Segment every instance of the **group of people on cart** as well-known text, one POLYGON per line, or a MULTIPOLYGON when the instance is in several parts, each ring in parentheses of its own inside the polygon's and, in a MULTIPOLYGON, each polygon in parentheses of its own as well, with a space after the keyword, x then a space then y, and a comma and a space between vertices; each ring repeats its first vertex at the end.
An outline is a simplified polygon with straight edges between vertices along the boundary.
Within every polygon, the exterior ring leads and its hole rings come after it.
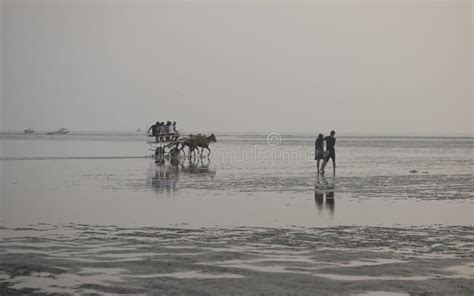
POLYGON ((150 136, 155 137, 157 143, 167 141, 173 140, 179 137, 179 132, 176 128, 176 122, 167 121, 166 124, 163 122, 157 122, 148 129, 147 134, 150 136))

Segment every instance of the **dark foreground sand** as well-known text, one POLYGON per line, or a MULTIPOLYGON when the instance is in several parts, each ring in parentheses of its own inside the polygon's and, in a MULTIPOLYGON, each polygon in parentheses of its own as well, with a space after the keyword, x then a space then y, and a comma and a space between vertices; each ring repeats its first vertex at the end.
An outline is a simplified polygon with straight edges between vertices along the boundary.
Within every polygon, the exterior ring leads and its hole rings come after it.
POLYGON ((175 295, 473 295, 473 232, 470 226, 436 226, 403 228, 363 227, 302 228, 280 229, 273 228, 189 229, 179 224, 174 228, 122 228, 107 226, 71 224, 57 226, 41 224, 26 228, 0 229, 0 295, 31 294, 142 294, 175 295))

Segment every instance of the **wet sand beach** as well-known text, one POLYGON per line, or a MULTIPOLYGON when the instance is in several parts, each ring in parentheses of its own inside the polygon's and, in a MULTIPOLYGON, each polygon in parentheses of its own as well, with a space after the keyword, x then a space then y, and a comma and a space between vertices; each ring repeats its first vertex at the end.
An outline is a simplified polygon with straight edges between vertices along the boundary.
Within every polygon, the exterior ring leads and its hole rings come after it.
POLYGON ((72 224, 53 226, 46 223, 32 227, 9 229, 2 229, 0 286, 2 293, 9 295, 19 293, 88 293, 186 295, 259 294, 278 295, 296 294, 301 295, 355 295, 373 292, 380 296, 382 292, 399 293, 394 295, 470 295, 472 291, 472 270, 474 262, 472 258, 472 230, 469 226, 435 227, 410 227, 406 228, 341 226, 324 228, 251 228, 247 227, 190 229, 184 228, 124 228, 111 226, 72 224))
POLYGON ((0 230, 0 295, 29 294, 274 295, 473 295, 472 170, 472 138, 340 136, 337 143, 338 168, 336 176, 332 176, 330 164, 325 176, 317 176, 313 156, 313 138, 309 135, 294 136, 284 135, 276 146, 268 145, 265 135, 218 135, 210 158, 157 165, 148 158, 143 136, 130 134, 73 134, 59 137, 40 135, 29 136, 5 134, 0 137, 1 147, 0 163, 2 175, 0 230))

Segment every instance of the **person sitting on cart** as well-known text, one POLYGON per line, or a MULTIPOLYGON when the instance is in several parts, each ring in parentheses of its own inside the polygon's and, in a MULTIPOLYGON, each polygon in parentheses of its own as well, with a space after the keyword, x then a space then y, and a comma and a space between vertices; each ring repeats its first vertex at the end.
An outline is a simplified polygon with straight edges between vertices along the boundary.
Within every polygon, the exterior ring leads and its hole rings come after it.
POLYGON ((170 123, 169 130, 169 134, 174 134, 175 132, 175 124, 176 124, 173 120, 173 123, 170 123))
POLYGON ((163 129, 162 124, 164 123, 158 123, 157 130, 157 134, 156 139, 157 137, 157 142, 160 142, 161 140, 161 136, 163 132, 163 129))
POLYGON ((173 121, 171 129, 171 131, 173 135, 173 139, 174 139, 178 138, 179 134, 176 128, 176 121, 173 121))
POLYGON ((169 141, 171 132, 171 121, 168 121, 167 120, 165 129, 166 133, 166 138, 165 136, 166 141, 169 141))

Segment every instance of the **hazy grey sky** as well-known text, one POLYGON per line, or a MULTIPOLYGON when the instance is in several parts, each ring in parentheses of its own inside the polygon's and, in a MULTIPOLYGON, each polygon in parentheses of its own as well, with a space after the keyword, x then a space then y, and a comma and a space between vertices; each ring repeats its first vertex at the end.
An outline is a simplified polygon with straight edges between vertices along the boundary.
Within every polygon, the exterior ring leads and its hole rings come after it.
POLYGON ((1 104, 3 129, 51 129, 66 127, 75 130, 133 130, 156 121, 176 120, 181 128, 190 130, 237 131, 321 131, 395 133, 472 133, 473 99, 473 1, 315 1, 308 3, 229 2, 129 1, 44 1, 3 0, 1 22, 2 79, 1 104))

